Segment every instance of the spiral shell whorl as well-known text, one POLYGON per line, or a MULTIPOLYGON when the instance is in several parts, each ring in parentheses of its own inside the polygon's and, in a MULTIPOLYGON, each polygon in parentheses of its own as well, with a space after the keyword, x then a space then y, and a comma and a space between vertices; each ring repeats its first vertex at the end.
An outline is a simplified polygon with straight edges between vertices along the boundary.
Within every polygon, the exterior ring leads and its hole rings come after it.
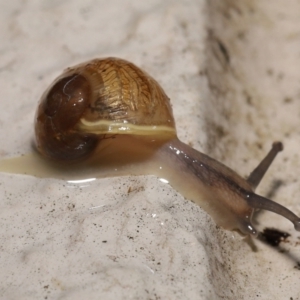
POLYGON ((126 133, 153 135, 155 131, 159 131, 159 135, 163 131, 175 134, 175 124, 169 99, 156 81, 146 73, 131 63, 124 60, 113 58, 107 59, 96 59, 84 66, 84 73, 93 83, 93 87, 94 94, 90 104, 90 108, 81 120, 79 125, 81 129, 94 130, 98 133, 105 133, 128 134, 126 133))

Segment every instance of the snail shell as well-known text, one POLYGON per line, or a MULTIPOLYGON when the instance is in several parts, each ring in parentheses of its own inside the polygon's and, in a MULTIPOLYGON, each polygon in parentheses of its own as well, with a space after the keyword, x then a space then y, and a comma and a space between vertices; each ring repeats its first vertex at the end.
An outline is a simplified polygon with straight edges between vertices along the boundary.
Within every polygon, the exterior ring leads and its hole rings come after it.
POLYGON ((60 161, 75 161, 83 159, 90 155, 101 141, 111 135, 128 134, 143 136, 154 136, 167 139, 176 136, 175 123, 169 99, 161 87, 153 78, 133 64, 124 60, 115 58, 107 58, 105 59, 97 59, 66 69, 64 73, 58 77, 43 95, 37 111, 35 125, 36 144, 38 151, 48 158, 60 161))

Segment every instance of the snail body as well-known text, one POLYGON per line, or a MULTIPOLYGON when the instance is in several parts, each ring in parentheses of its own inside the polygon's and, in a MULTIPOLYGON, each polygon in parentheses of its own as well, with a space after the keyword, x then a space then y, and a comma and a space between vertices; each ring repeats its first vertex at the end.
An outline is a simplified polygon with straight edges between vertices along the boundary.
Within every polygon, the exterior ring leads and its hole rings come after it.
MULTIPOLYGON (((65 174, 76 173, 83 169, 97 173, 98 177, 151 174, 164 178, 187 198, 198 204, 211 215, 217 224, 229 230, 236 230, 242 234, 256 236, 257 232, 252 223, 253 212, 258 209, 269 210, 283 216, 292 222, 296 230, 300 230, 300 219, 285 207, 254 193, 256 188, 278 152, 282 150, 281 142, 274 143, 270 152, 246 180, 219 162, 181 142, 177 136, 170 100, 160 86, 153 78, 130 62, 115 58, 93 60, 65 70, 43 94, 36 113, 35 124, 36 148, 46 162, 59 172, 62 178, 65 174)), ((36 172, 34 175, 42 177, 46 174, 36 172)))

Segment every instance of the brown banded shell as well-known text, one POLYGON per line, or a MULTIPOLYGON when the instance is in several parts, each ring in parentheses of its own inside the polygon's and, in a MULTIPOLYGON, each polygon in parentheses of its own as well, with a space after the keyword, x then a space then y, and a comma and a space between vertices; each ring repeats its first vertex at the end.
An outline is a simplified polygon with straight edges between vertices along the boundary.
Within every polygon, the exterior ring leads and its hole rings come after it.
POLYGON ((168 139, 177 135, 170 101, 161 87, 153 78, 133 64, 124 60, 115 58, 107 58, 105 59, 95 59, 68 69, 56 79, 47 91, 42 96, 36 115, 35 126, 37 147, 40 152, 47 157, 55 160, 72 161, 84 158, 90 154, 105 135, 131 134, 144 136, 148 135, 168 139))

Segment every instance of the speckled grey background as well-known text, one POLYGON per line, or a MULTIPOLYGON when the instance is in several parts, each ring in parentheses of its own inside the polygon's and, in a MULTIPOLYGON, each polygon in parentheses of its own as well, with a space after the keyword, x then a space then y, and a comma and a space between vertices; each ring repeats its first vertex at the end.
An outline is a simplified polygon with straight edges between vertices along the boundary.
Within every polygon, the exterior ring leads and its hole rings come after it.
MULTIPOLYGON (((6 157, 29 153, 33 136, 33 118, 38 99, 48 85, 64 68, 95 57, 118 56, 131 61, 143 68, 161 83, 172 102, 178 133, 180 139, 224 162, 244 176, 248 175, 269 149, 273 140, 282 140, 286 147, 267 174, 259 190, 262 195, 272 194, 272 198, 300 214, 299 194, 299 127, 300 103, 299 99, 300 5, 298 1, 202 1, 194 0, 140 1, 136 0, 88 1, 69 0, 65 1, 1 1, 0 20, 0 76, 1 90, 0 113, 0 157, 6 157), (282 182, 277 188, 273 188, 275 182, 282 182)), ((0 298, 5 299, 273 299, 299 299, 300 289, 298 284, 300 255, 299 234, 295 233, 290 223, 270 213, 261 213, 258 227, 274 226, 293 234, 283 246, 283 253, 256 241, 257 253, 238 235, 218 228, 209 216, 194 204, 186 200, 172 188, 152 176, 100 179, 85 183, 75 183, 52 179, 39 179, 28 176, 1 173, 0 180, 0 298)))

